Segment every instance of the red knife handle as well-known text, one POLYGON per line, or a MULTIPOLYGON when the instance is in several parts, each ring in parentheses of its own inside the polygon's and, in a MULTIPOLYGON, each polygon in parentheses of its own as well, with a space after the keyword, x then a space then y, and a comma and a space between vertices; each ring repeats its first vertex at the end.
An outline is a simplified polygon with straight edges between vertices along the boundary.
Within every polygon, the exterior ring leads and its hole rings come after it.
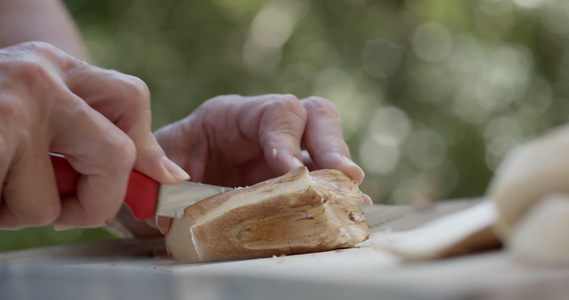
MULTIPOLYGON (((129 179, 127 191, 124 202, 131 210, 136 220, 143 220, 149 218, 154 217, 157 203, 159 183, 146 175, 133 169, 129 179)), ((76 195, 77 184, 81 175, 70 164, 65 157, 54 154, 50 154, 53 167, 55 174, 60 198, 76 195)))

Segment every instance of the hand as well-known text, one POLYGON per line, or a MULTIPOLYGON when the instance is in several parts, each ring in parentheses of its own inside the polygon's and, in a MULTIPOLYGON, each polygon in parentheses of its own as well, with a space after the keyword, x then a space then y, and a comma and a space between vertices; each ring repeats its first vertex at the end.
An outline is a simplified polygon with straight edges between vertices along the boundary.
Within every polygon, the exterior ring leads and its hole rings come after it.
MULTIPOLYGON (((245 97, 235 95, 221 96, 208 100, 186 118, 163 128, 154 133, 156 137, 170 158, 190 173, 193 181, 232 187, 247 186, 284 174, 293 168, 304 164, 311 170, 328 168, 341 170, 359 183, 364 179, 363 171, 350 158, 349 150, 343 138, 339 113, 333 104, 326 99, 315 97, 299 100, 293 95, 273 95, 245 97)), ((156 220, 162 232, 167 232, 171 219, 160 217, 156 220)), ((368 203, 372 203, 370 198, 364 195, 368 203)))
MULTIPOLYGON (((350 158, 349 149, 343 138, 339 113, 331 102, 323 98, 315 97, 299 100, 293 95, 273 95, 245 97, 235 95, 221 96, 208 100, 185 119, 167 126, 154 133, 156 137, 170 158, 190 173, 193 181, 232 187, 247 186, 284 174, 293 168, 305 164, 310 170, 321 169, 339 169, 359 183, 363 181, 364 173, 350 158)), ((163 233, 168 231, 171 219, 159 216, 156 223, 163 233)), ((372 203, 367 195, 363 195, 367 203, 372 203)), ((145 235, 142 230, 134 230, 139 235, 145 235)))
POLYGON ((342 136, 340 117, 334 105, 324 98, 312 97, 300 101, 293 95, 268 95, 252 97, 230 95, 217 97, 207 101, 186 118, 157 131, 155 135, 169 157, 191 174, 193 181, 228 186, 247 186, 285 173, 297 166, 304 164, 311 169, 339 169, 359 183, 363 180, 364 173, 350 158, 349 150, 342 136), (307 150, 303 156, 301 149, 307 150))
POLYGON ((0 188, 2 199, 0 203, 0 228, 11 229, 53 223, 56 228, 85 227, 101 226, 113 218, 119 209, 124 198, 129 174, 133 167, 165 184, 175 184, 187 179, 187 174, 167 158, 150 131, 151 120, 148 88, 140 79, 113 71, 97 68, 77 59, 46 43, 32 42, 0 49, 0 167, 0 178, 4 184, 0 188), (62 153, 77 171, 83 175, 78 184, 76 196, 63 199, 59 198, 48 152, 62 153))

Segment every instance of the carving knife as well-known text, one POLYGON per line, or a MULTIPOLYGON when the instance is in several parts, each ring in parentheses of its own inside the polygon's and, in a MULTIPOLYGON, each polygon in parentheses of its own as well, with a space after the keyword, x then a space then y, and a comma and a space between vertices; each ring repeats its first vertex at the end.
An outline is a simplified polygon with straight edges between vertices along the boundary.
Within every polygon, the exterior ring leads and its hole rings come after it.
MULTIPOLYGON (((136 220, 141 220, 152 218, 156 215, 172 217, 182 217, 185 208, 197 202, 212 196, 232 189, 233 188, 196 183, 187 181, 177 185, 167 185, 161 184, 146 175, 133 169, 129 179, 127 191, 124 202, 131 210, 136 220)), ((55 154, 50 154, 57 182, 60 197, 66 197, 76 194, 76 187, 81 174, 74 170, 67 160, 63 156, 55 154)))
MULTIPOLYGON (((131 210, 136 220, 152 218, 156 215, 172 217, 182 217, 185 208, 204 199, 226 191, 233 190, 233 188, 191 182, 187 181, 177 185, 167 185, 161 184, 144 174, 133 169, 129 179, 127 191, 124 202, 131 210)), ((376 205, 360 205, 370 228, 390 223, 402 217, 415 208, 411 206, 389 205, 376 205)), ((76 187, 81 174, 74 170, 65 157, 55 154, 50 154, 57 182, 60 197, 73 196, 76 192, 76 187)))

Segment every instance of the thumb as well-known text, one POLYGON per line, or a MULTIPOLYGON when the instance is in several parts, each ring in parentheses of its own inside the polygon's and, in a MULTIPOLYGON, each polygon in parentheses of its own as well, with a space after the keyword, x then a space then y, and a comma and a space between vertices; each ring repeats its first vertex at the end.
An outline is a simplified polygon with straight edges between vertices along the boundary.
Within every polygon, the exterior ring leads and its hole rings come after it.
POLYGON ((161 148, 156 139, 149 130, 140 130, 140 133, 131 133, 129 134, 136 145, 137 153, 136 161, 134 167, 137 170, 151 177, 160 183, 172 185, 173 184, 177 184, 190 179, 190 175, 166 156, 164 150, 161 148))
POLYGON ((108 119, 130 137, 135 145, 137 153, 134 168, 163 184, 176 184, 189 179, 189 175, 167 157, 155 138, 151 133, 150 93, 145 83, 139 78, 114 71, 103 69, 85 64, 81 64, 81 67, 73 68, 71 73, 66 75, 66 83, 72 92, 79 96, 93 108, 108 119))

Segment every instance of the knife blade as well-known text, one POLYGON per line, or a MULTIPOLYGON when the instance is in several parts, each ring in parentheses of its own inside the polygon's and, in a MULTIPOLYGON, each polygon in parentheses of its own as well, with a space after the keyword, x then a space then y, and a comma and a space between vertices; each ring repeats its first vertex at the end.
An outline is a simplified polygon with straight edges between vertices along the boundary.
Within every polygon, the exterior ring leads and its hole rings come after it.
POLYGON ((156 206, 156 215, 159 215, 179 218, 183 217, 185 208, 202 200, 226 191, 233 190, 233 188, 191 182, 187 181, 177 185, 160 185, 158 193, 158 202, 156 206))
MULTIPOLYGON (((161 184, 146 175, 134 170, 130 174, 127 191, 124 202, 131 210, 136 220, 142 220, 151 218, 157 215, 172 217, 182 217, 185 208, 197 202, 217 194, 227 191, 232 190, 232 188, 191 182, 187 181, 177 185, 167 185, 161 184)), ((60 197, 67 197, 76 194, 76 187, 81 174, 74 170, 65 157, 57 154, 50 154, 51 160, 56 178, 59 193, 60 197)))
MULTIPOLYGON (((131 210, 136 220, 150 219, 156 215, 179 218, 183 216, 185 208, 207 198, 226 191, 233 190, 233 188, 191 182, 187 181, 177 185, 167 185, 161 184, 144 174, 134 170, 130 174, 127 191, 124 202, 131 210)), ((402 217, 416 208, 412 206, 375 204, 367 205, 362 204, 360 207, 367 221, 370 228, 376 227, 390 223, 402 217)), ((76 187, 81 174, 74 170, 64 156, 54 154, 50 154, 57 182, 60 197, 73 196, 76 192, 76 187)))

